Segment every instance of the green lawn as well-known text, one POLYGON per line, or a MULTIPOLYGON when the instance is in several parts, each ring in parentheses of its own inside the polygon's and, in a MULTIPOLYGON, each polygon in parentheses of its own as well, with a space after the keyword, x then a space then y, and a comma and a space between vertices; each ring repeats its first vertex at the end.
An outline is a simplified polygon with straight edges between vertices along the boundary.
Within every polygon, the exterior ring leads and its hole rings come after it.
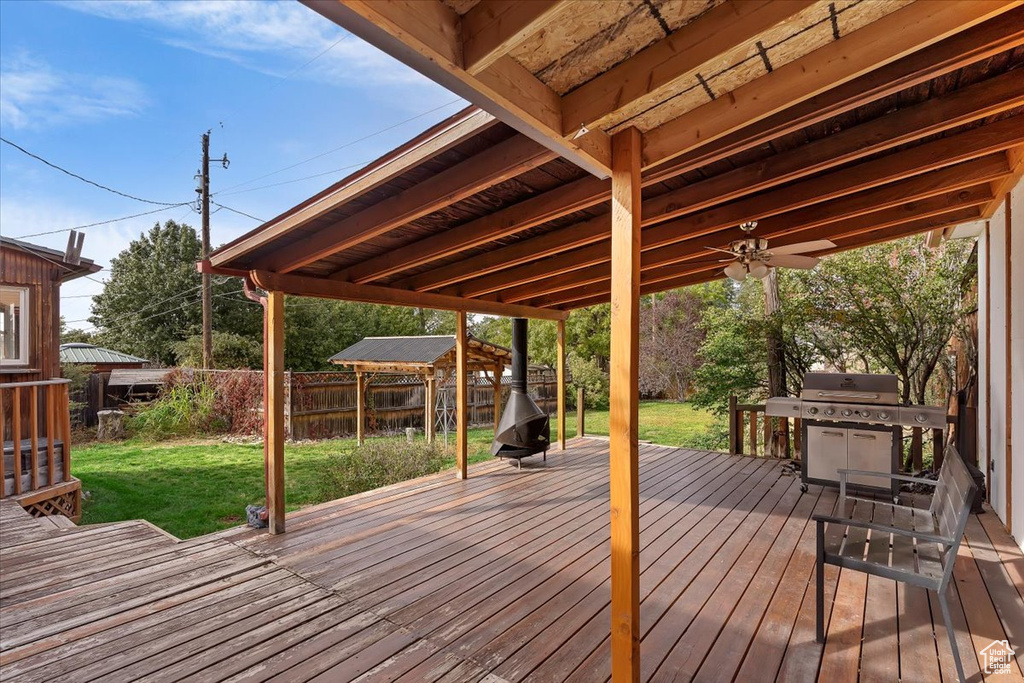
MULTIPOLYGON (((229 443, 218 440, 167 441, 156 443, 133 440, 125 442, 84 444, 75 448, 73 469, 88 495, 84 507, 83 524, 144 518, 179 537, 188 538, 243 523, 245 505, 263 502, 263 446, 229 443)), ((644 402, 640 408, 640 438, 663 444, 703 447, 715 421, 711 415, 676 403, 644 402)), ((354 438, 286 445, 286 498, 289 511, 315 502, 317 473, 329 456, 355 448, 354 438)), ((470 463, 488 460, 493 431, 486 428, 470 429, 470 463)), ((608 434, 608 411, 588 411, 586 417, 588 434, 608 434)), ((575 414, 567 415, 567 433, 575 436, 575 414)))

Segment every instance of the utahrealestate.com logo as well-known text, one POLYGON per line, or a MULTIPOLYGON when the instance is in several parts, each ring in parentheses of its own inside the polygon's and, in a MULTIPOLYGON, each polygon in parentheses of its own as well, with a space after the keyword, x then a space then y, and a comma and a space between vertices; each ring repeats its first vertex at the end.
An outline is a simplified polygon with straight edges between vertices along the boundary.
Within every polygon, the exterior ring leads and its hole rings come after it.
POLYGON ((1010 662, 1015 653, 1011 648, 1007 640, 996 640, 980 651, 982 658, 982 664, 984 673, 989 675, 993 674, 1010 673, 1011 669, 1010 662))

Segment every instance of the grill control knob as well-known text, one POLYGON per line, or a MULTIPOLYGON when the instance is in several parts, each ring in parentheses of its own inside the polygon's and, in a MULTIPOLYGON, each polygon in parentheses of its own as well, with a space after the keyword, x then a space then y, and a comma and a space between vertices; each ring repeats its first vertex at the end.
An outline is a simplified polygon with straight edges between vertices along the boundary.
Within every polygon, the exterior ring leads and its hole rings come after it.
POLYGON ((914 420, 919 423, 923 423, 927 422, 928 418, 925 414, 916 414, 914 420))
POLYGON ((878 417, 883 420, 887 420, 890 418, 890 414, 885 411, 881 411, 878 413, 878 417))
POLYGON ((827 416, 831 416, 835 414, 835 409, 831 407, 824 409, 824 414, 827 416))
POLYGON ((864 409, 860 411, 860 413, 861 417, 866 418, 867 418, 871 417, 871 413, 870 410, 864 409))
POLYGON ((809 407, 807 410, 808 414, 812 415, 816 415, 819 412, 817 407, 809 407))
POLYGON ((842 410, 842 416, 847 417, 848 417, 852 416, 853 412, 852 410, 847 408, 842 410))

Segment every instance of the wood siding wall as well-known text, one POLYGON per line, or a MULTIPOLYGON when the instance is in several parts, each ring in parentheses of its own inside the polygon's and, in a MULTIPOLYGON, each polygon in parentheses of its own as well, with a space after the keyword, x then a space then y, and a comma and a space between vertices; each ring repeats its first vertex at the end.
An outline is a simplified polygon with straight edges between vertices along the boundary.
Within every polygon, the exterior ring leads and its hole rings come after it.
POLYGON ((6 367, 0 373, 0 383, 44 380, 60 377, 59 345, 60 287, 59 283, 60 269, 55 265, 39 257, 16 250, 4 248, 0 254, 0 283, 13 286, 28 286, 30 291, 29 300, 29 369, 34 371, 18 372, 6 367))

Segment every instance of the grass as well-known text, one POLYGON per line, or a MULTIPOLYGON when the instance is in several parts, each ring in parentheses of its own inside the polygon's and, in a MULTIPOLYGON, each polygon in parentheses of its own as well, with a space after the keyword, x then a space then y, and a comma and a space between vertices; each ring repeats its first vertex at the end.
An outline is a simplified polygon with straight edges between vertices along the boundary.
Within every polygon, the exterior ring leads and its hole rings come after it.
MULTIPOLYGON (((213 439, 191 440, 178 439, 156 443, 137 440, 115 443, 91 443, 75 447, 73 471, 89 494, 84 506, 83 524, 143 518, 184 539, 244 523, 245 505, 263 503, 263 445, 231 443, 213 439)), ((640 438, 667 445, 699 446, 716 422, 711 415, 678 403, 642 402, 640 408, 640 438)), ((355 449, 355 439, 340 439, 286 445, 286 503, 290 511, 315 502, 317 478, 329 456, 355 449)), ((488 428, 476 428, 469 431, 470 463, 488 460, 493 431, 488 428)), ((587 411, 587 434, 608 434, 608 411, 587 411)), ((567 414, 567 434, 576 434, 575 414, 567 414)), ((552 439, 558 438, 553 424, 552 439)), ((453 455, 447 466, 455 466, 453 455)))

